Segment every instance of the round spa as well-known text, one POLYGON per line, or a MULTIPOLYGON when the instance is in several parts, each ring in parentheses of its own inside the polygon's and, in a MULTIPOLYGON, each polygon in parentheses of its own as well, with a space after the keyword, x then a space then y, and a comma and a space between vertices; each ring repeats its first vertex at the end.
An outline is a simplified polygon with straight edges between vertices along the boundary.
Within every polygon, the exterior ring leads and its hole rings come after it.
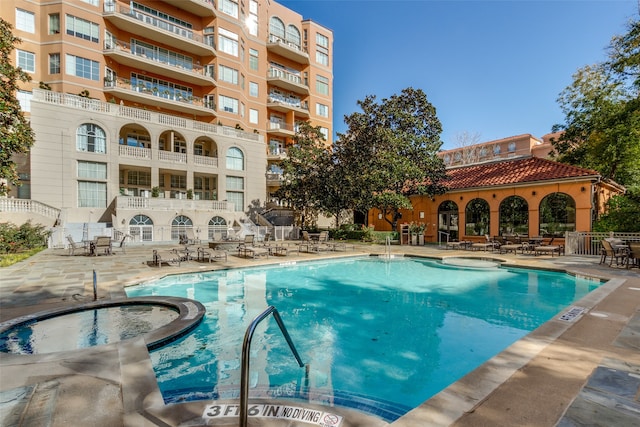
POLYGON ((199 302, 184 298, 168 297, 139 297, 116 300, 100 301, 36 313, 0 323, 0 351, 17 354, 42 354, 69 351, 115 343, 125 340, 140 337, 144 338, 149 348, 157 348, 180 337, 193 329, 202 319, 205 309, 199 302))

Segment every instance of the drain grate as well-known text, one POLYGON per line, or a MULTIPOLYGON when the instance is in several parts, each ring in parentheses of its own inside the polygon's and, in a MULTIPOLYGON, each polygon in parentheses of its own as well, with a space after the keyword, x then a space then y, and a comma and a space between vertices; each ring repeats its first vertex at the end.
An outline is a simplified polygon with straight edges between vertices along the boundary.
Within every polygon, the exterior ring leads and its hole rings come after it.
POLYGON ((565 312, 559 317, 559 320, 570 322, 572 322, 576 320, 585 310, 585 308, 583 307, 576 306, 572 306, 565 312))

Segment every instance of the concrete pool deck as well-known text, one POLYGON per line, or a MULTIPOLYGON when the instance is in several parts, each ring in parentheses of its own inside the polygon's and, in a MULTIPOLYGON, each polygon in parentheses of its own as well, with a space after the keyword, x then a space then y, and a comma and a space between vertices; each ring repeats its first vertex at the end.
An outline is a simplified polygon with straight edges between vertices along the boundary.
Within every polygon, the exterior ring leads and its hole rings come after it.
MULTIPOLYGON (((598 265, 599 257, 537 256, 446 250, 433 247, 392 246, 393 253, 437 258, 450 256, 496 258, 513 265, 560 270, 589 277, 612 280, 575 304, 586 309, 571 321, 551 320, 442 392, 391 424, 347 409, 301 404, 306 408, 322 410, 344 417, 342 426, 514 426, 556 426, 563 427, 587 425, 615 426, 640 425, 640 271, 598 265)), ((0 425, 5 426, 170 426, 237 425, 237 418, 207 420, 202 417, 208 401, 164 406, 157 387, 145 343, 139 338, 103 346, 79 351, 28 356, 0 354, 0 425)), ((0 269, 0 322, 41 311, 85 303, 93 300, 92 271, 98 272, 98 300, 123 299, 125 286, 170 274, 324 258, 384 252, 384 246, 356 245, 356 250, 336 253, 300 254, 253 260, 230 255, 227 262, 201 263, 195 261, 159 268, 149 265, 153 246, 130 246, 126 253, 100 257, 68 256, 67 250, 49 249, 13 266, 0 269)), ((309 426, 306 422, 250 418, 250 426, 309 426)))

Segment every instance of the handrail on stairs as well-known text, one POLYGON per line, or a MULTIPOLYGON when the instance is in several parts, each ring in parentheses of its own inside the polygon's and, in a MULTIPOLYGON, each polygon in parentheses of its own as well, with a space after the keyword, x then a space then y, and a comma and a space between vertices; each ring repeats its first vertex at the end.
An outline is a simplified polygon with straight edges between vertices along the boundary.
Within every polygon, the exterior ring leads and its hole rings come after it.
POLYGON ((305 366, 300 357, 280 316, 277 310, 274 306, 269 306, 266 310, 257 316, 250 324, 246 331, 243 343, 242 352, 240 403, 240 415, 239 426, 246 427, 248 422, 248 405, 249 383, 250 349, 253 334, 258 324, 268 316, 272 314, 277 323, 299 366, 303 367, 305 366))

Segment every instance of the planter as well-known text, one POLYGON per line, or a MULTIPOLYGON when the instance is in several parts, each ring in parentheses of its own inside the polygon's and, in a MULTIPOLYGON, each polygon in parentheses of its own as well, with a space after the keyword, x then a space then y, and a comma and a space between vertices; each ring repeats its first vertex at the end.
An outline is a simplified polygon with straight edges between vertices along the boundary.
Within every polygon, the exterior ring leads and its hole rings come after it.
POLYGON ((424 245, 424 234, 411 234, 411 245, 424 245))

